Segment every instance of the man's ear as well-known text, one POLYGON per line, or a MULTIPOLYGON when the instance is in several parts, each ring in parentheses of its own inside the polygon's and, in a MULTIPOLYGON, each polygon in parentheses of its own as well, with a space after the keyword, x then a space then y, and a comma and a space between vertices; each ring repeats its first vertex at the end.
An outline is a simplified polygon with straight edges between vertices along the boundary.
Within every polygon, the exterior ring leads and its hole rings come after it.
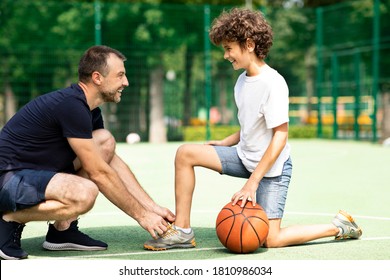
POLYGON ((98 84, 96 85, 101 85, 103 76, 98 72, 96 71, 92 73, 92 79, 93 83, 98 84))

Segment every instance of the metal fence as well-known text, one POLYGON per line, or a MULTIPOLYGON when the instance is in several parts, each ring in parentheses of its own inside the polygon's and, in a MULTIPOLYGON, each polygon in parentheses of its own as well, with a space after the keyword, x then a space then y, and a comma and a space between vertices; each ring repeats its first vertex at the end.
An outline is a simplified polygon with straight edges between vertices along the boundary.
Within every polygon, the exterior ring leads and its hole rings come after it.
MULTIPOLYGON (((151 138, 151 127, 157 116, 166 130, 167 141, 183 140, 183 128, 189 126, 237 125, 236 111, 233 99, 233 86, 238 75, 223 58, 222 50, 210 44, 207 31, 211 22, 222 10, 232 8, 228 6, 155 4, 92 1, 49 1, 3 0, 0 5, 0 127, 23 105, 36 96, 77 82, 77 63, 84 50, 95 44, 104 44, 115 48, 127 55, 126 68, 130 86, 125 90, 120 104, 108 104, 104 106, 105 124, 112 130, 118 141, 124 141, 128 133, 137 132, 145 142, 151 138)), ((389 1, 360 0, 326 8, 310 9, 261 7, 274 29, 274 44, 267 62, 285 77, 290 89, 290 113, 291 125, 316 125, 321 138, 323 126, 330 124, 334 137, 347 137, 376 139, 381 130, 382 118, 379 99, 389 81, 389 25, 389 1)), ((205 138, 210 137, 207 128, 205 138)))

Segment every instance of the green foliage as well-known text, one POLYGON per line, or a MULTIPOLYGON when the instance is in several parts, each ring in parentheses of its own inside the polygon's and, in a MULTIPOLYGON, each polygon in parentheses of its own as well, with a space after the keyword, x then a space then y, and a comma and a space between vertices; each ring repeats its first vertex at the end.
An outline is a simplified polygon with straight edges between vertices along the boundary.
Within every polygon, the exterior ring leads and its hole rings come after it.
MULTIPOLYGON (((204 126, 187 126, 183 128, 183 140, 192 142, 193 141, 205 141, 206 137, 206 127, 204 126)), ((239 130, 239 126, 210 126, 211 139, 216 140, 221 140, 227 136, 231 135, 239 130)))
MULTIPOLYGON (((289 126, 289 137, 290 139, 297 138, 305 138, 303 139, 312 138, 317 138, 317 126, 315 125, 291 125, 293 126, 289 126)), ((332 138, 332 127, 330 126, 323 126, 323 138, 330 139, 332 138)))
MULTIPOLYGON (((293 125, 289 127, 289 138, 306 138, 304 139, 313 138, 317 138, 317 126, 313 125, 293 125)), ((183 128, 183 140, 191 142, 201 141, 205 141, 206 137, 206 126, 188 126, 183 128)), ((210 126, 211 139, 216 140, 221 140, 239 130, 239 126, 210 126)), ((323 126, 323 138, 330 139, 332 138, 332 126, 323 126)))

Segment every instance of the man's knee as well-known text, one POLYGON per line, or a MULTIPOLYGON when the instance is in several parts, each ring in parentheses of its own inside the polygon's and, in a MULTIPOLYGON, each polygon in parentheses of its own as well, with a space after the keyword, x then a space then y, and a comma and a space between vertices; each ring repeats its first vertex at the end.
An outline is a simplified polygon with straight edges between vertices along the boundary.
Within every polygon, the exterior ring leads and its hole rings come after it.
POLYGON ((115 153, 116 143, 116 141, 114 137, 108 130, 104 129, 100 129, 93 132, 93 138, 96 144, 98 145, 101 155, 105 161, 109 163, 112 159, 115 153))
POLYGON ((87 181, 83 181, 85 182, 78 188, 77 192, 77 196, 73 197, 73 201, 75 209, 77 209, 78 214, 84 214, 91 210, 93 207, 95 203, 97 197, 99 193, 99 190, 95 183, 91 182, 93 181, 88 181, 88 183, 84 183, 87 181))

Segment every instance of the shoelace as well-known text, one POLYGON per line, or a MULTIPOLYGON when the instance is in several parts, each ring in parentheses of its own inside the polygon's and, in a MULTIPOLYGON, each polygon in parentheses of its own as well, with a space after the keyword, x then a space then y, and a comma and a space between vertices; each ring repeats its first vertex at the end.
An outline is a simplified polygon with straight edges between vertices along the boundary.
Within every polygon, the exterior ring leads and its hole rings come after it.
POLYGON ((165 239, 177 234, 179 232, 174 228, 173 228, 171 224, 168 224, 167 228, 168 228, 166 232, 161 236, 164 240, 165 239))
POLYGON ((78 225, 78 220, 75 220, 77 221, 72 222, 68 230, 74 232, 79 232, 77 233, 86 237, 90 237, 88 235, 80 231, 78 225))
POLYGON ((25 225, 23 224, 21 224, 17 226, 13 234, 13 242, 19 246, 20 248, 21 244, 21 238, 23 229, 25 225))

